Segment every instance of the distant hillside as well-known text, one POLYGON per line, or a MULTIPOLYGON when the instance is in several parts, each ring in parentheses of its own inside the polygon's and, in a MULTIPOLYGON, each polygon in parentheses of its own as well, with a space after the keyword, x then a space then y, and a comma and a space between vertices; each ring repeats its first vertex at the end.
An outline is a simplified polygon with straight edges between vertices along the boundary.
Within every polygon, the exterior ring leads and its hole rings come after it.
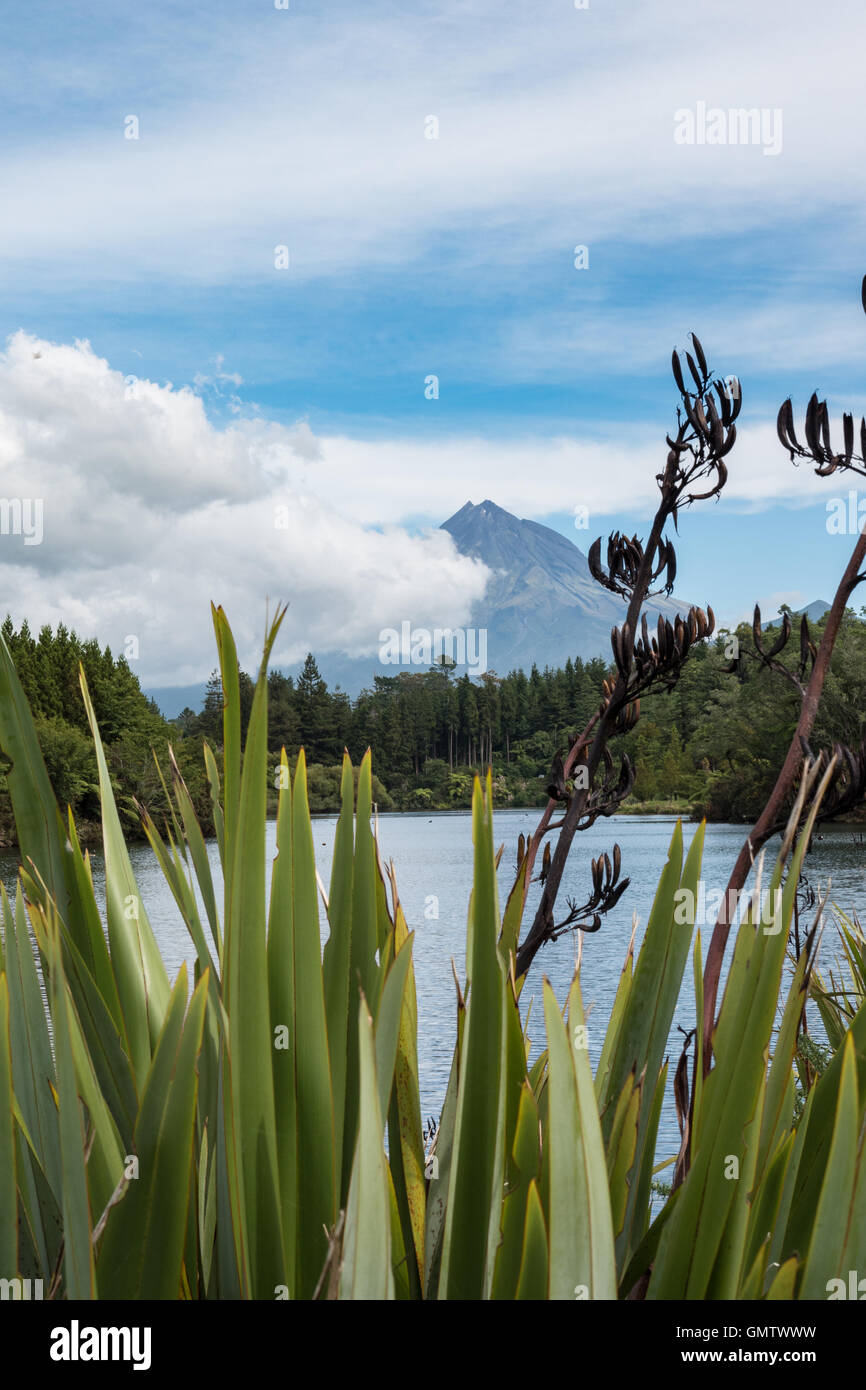
MULTIPOLYGON (((799 617, 804 614, 810 624, 819 623, 830 609, 831 605, 822 600, 815 600, 801 609, 795 611, 795 616, 799 617)), ((781 625, 781 619, 779 615, 762 623, 762 630, 767 630, 781 625)))

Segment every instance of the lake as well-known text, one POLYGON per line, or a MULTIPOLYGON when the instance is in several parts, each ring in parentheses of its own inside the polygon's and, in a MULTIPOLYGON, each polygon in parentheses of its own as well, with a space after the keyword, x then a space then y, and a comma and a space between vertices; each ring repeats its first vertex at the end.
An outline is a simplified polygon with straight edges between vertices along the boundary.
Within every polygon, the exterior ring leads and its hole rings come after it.
MULTIPOLYGON (((452 958, 462 985, 465 967, 466 916, 472 877, 471 817, 468 810, 450 813, 385 813, 378 818, 382 858, 394 860, 399 892, 410 929, 415 930, 414 959, 418 999, 420 1087, 423 1117, 438 1117, 444 1097, 453 1050, 456 1016, 452 958)), ((622 872, 632 883, 597 933, 584 936, 582 987, 588 1022, 590 1056, 595 1069, 632 929, 633 913, 638 914, 637 953, 676 821, 666 816, 622 816, 599 822, 576 837, 560 892, 560 917, 565 916, 567 895, 585 902, 590 890, 589 860, 619 843, 623 854, 622 872)), ((832 899, 845 911, 866 912, 866 846, 852 826, 823 826, 806 861, 807 878, 816 891, 832 880, 832 899)), ((129 847, 138 886, 172 979, 185 959, 192 970, 194 950, 150 848, 137 842, 129 847)), ((535 1056, 544 1042, 540 983, 546 974, 562 1004, 572 979, 576 947, 571 933, 538 952, 523 990, 522 1009, 534 1000, 529 1031, 535 1056)), ((657 1148, 658 1161, 676 1152, 680 1141, 670 1083, 682 1043, 677 1025, 688 1031, 696 1025, 691 971, 688 967, 669 1043, 671 1065, 657 1148)), ((707 827, 702 875, 708 896, 722 892, 747 827, 718 823, 707 827)), ((506 844, 499 871, 501 908, 514 878, 517 840, 537 824, 538 811, 506 810, 495 812, 495 845, 506 844)), ((313 827, 319 873, 326 886, 329 882, 336 818, 316 817, 313 827)), ((16 859, 7 854, 0 859, 0 871, 9 889, 15 883, 16 859)), ((94 883, 101 898, 104 881, 102 855, 92 852, 94 883)), ((524 923, 530 922, 542 889, 532 884, 524 923)), ((825 964, 834 948, 832 930, 826 931, 822 955, 825 964)), ((268 824, 268 863, 276 852, 274 822, 268 824)), ((216 841, 208 845, 215 874, 220 874, 216 841)), ((683 825, 686 851, 698 826, 683 825)), ((702 944, 705 955, 712 924, 702 927, 702 944)), ((322 940, 328 930, 322 915, 322 940)))

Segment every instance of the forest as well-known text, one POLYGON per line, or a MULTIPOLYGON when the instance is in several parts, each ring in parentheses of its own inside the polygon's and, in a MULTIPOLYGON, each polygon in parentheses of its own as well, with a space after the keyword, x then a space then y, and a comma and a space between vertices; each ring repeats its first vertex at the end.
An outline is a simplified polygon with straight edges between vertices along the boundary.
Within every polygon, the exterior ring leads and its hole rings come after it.
MULTIPOLYGON (((17 630, 8 615, 1 628, 33 715, 39 744, 54 791, 63 810, 70 807, 79 825, 82 840, 89 844, 99 835, 100 810, 96 762, 79 681, 79 666, 84 670, 102 736, 120 814, 128 834, 139 835, 135 799, 158 815, 168 809, 157 761, 164 777, 169 764, 169 744, 173 744, 177 761, 197 806, 209 817, 206 778, 200 739, 178 739, 176 728, 165 720, 154 702, 146 697, 128 662, 94 640, 83 641, 61 622, 54 631, 46 624, 35 637, 25 620, 17 630)), ((15 824, 6 783, 7 760, 4 755, 0 780, 0 841, 5 847, 16 844, 15 824)))
MULTIPOLYGON (((377 677, 354 701, 340 689, 329 690, 311 653, 296 679, 275 670, 269 674, 268 746, 276 764, 283 746, 293 764, 302 745, 308 760, 311 808, 318 813, 338 810, 341 756, 345 747, 357 765, 368 745, 372 749, 375 799, 381 810, 419 811, 469 807, 473 774, 491 765, 496 805, 534 807, 546 804, 551 762, 594 713, 611 662, 568 658, 561 669, 456 677, 446 668, 377 677)), ((222 693, 218 674, 211 675, 201 711, 187 710, 170 722, 146 696, 128 662, 92 640, 83 641, 61 624, 33 635, 25 621, 17 631, 8 616, 2 629, 31 707, 48 772, 61 805, 71 807, 87 840, 99 819, 96 768, 77 676, 81 662, 92 694, 121 813, 134 833, 136 800, 158 818, 168 807, 162 777, 168 774, 170 744, 202 822, 210 825, 210 801, 202 753, 204 739, 217 749, 222 739, 222 693)), ((625 811, 668 811, 726 821, 751 821, 763 804, 797 722, 796 692, 777 673, 743 661, 731 672, 731 634, 724 631, 697 645, 675 688, 643 699, 637 728, 613 741, 612 752, 627 751, 637 776, 625 811)), ((812 740, 816 749, 838 740, 855 746, 862 738, 866 695, 866 609, 846 611, 812 740)), ((0 836, 4 845, 14 845, 14 825, 4 779, 0 774, 0 836)), ((253 678, 240 672, 243 733, 252 704, 253 678)), ((753 642, 745 624, 734 635, 745 652, 753 642)), ((816 624, 811 635, 817 641, 823 624, 816 624)))

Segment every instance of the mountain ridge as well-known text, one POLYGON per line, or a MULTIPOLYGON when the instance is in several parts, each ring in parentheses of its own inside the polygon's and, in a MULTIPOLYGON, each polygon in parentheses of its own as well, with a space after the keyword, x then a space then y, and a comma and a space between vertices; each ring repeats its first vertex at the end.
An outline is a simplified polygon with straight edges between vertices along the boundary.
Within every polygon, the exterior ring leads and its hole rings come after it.
MULTIPOLYGON (((469 501, 442 525, 462 553, 481 559, 495 573, 483 598, 474 606, 471 623, 487 629, 488 666, 502 675, 512 669, 563 665, 568 656, 585 659, 610 655, 610 629, 625 620, 628 602, 597 583, 590 571, 587 557, 574 541, 542 523, 518 518, 488 499, 476 505, 469 501), (506 553, 506 538, 512 543, 506 553)), ((673 597, 655 596, 646 604, 647 619, 654 624, 659 613, 670 618, 685 613, 692 604, 673 597)))

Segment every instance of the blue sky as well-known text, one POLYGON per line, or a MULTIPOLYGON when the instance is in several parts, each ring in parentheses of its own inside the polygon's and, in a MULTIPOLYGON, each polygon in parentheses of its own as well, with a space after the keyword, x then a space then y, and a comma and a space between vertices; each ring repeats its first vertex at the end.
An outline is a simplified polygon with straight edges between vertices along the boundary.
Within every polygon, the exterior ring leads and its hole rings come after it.
POLYGON ((0 17, 3 209, 0 253, 0 447, 7 495, 45 495, 45 542, 28 550, 4 536, 3 580, 15 617, 71 621, 117 646, 138 635, 145 682, 188 684, 212 667, 206 600, 224 600, 250 653, 260 638, 265 597, 292 599, 281 657, 329 644, 361 652, 391 620, 453 622, 484 581, 428 532, 466 501, 486 498, 569 533, 584 549, 597 533, 645 528, 675 406, 669 351, 694 328, 718 371, 740 375, 745 403, 725 499, 682 516, 678 590, 732 622, 752 607, 832 597, 851 539, 826 533, 826 502, 858 481, 821 480, 792 466, 774 438, 776 408, 790 392, 800 415, 813 388, 828 395, 833 413, 866 410, 866 326, 858 291, 866 266, 864 125, 857 112, 864 19, 858 4, 728 4, 723 14, 676 2, 643 8, 607 0, 503 6, 490 0, 342 3, 81 4, 36 2, 0 17), (677 145, 674 114, 700 105, 779 112, 780 149, 754 143, 677 145), (298 530, 275 537, 272 512, 283 499, 298 530), (590 507, 590 531, 573 529, 574 506, 590 507), (425 378, 439 377, 439 399, 425 399, 425 378), (574 268, 575 246, 588 247, 588 269, 574 268), (288 247, 289 268, 275 267, 277 247, 288 247))

